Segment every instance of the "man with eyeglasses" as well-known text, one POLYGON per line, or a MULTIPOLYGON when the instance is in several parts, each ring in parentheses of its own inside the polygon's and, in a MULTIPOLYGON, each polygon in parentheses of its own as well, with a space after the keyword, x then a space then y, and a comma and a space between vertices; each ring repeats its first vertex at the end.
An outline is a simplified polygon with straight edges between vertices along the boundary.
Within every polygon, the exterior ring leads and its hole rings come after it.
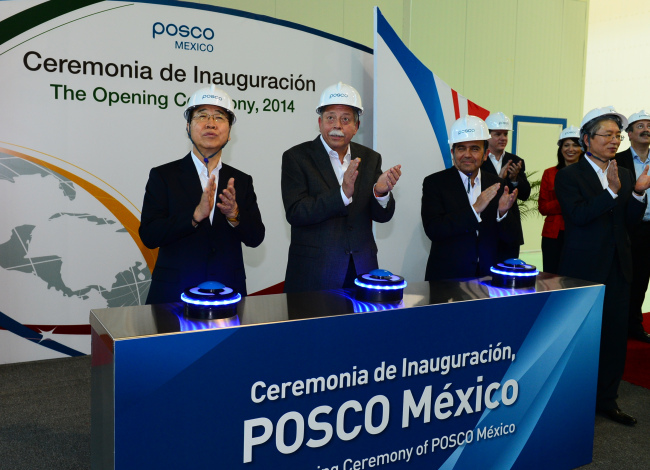
MULTIPOLYGON (((640 223, 632 228, 630 232, 631 247, 633 255, 633 272, 631 288, 628 324, 628 336, 642 342, 650 343, 650 334, 645 331, 643 325, 643 315, 642 308, 647 288, 650 281, 650 235, 650 207, 647 207, 640 223)), ((619 166, 626 168, 638 178, 650 161, 648 160, 650 144, 650 114, 642 110, 637 113, 632 114, 629 118, 626 131, 630 140, 630 148, 616 155, 616 161, 619 166)))
POLYGON ((192 150, 183 158, 152 169, 146 186, 139 232, 142 241, 149 249, 159 248, 157 259, 146 304, 178 302, 183 291, 206 281, 218 281, 246 296, 246 280, 241 244, 255 248, 262 243, 265 233, 253 186, 252 177, 222 162, 222 151, 230 139, 231 128, 236 120, 233 101, 225 91, 213 86, 196 91, 189 99, 184 113, 187 134, 192 144, 192 150))
POLYGON ((385 172, 381 171, 381 156, 371 149, 350 141, 358 131, 363 110, 360 94, 351 86, 340 82, 323 90, 317 110, 320 135, 312 141, 305 142, 288 150, 283 154, 281 185, 283 202, 287 220, 291 226, 291 239, 284 288, 284 292, 300 292, 353 287, 356 276, 378 268, 377 249, 372 230, 372 222, 387 222, 393 217, 395 202, 391 191, 401 176, 401 165, 394 166, 385 172))
POLYGON ((422 223, 426 234, 432 241, 424 279, 430 281, 443 279, 480 277, 490 274, 490 267, 503 260, 497 259, 498 241, 511 242, 517 239, 516 221, 509 212, 516 200, 518 189, 511 192, 506 182, 495 174, 481 170, 487 157, 490 132, 485 122, 476 116, 468 115, 454 122, 449 133, 449 142, 452 146, 453 167, 431 174, 424 179, 421 212, 422 223))
POLYGON ((622 424, 633 425, 637 422, 635 418, 620 410, 617 403, 618 387, 624 371, 627 342, 628 315, 633 265, 628 229, 638 223, 646 208, 646 191, 650 185, 650 178, 646 167, 637 179, 633 172, 618 166, 615 157, 622 138, 621 131, 627 124, 627 119, 611 107, 593 109, 583 117, 580 132, 580 143, 586 156, 575 164, 565 167, 556 174, 555 188, 565 223, 565 240, 560 263, 559 274, 604 284, 605 290, 602 319, 596 402, 596 410, 610 419, 622 424))

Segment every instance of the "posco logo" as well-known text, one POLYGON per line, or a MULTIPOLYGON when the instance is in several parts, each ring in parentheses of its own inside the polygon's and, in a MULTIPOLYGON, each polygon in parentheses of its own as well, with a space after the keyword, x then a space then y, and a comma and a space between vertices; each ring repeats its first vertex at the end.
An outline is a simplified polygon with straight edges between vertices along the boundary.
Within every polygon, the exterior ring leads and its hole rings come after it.
POLYGON ((465 133, 472 133, 476 131, 473 129, 464 129, 457 131, 458 136, 459 135, 465 133))
POLYGON ((202 99, 207 98, 215 99, 221 101, 222 101, 222 97, 216 95, 208 94, 204 94, 202 97, 202 99))
POLYGON ((328 97, 332 98, 336 97, 340 97, 347 98, 348 96, 348 94, 344 93, 333 93, 328 97))
POLYGON ((195 39, 199 39, 212 40, 214 37, 214 31, 210 28, 201 29, 203 28, 196 26, 190 27, 186 25, 182 25, 178 26, 172 23, 165 25, 160 22, 153 23, 153 30, 152 34, 154 39, 159 35, 166 34, 170 36, 175 36, 177 35, 183 38, 191 37, 195 39))

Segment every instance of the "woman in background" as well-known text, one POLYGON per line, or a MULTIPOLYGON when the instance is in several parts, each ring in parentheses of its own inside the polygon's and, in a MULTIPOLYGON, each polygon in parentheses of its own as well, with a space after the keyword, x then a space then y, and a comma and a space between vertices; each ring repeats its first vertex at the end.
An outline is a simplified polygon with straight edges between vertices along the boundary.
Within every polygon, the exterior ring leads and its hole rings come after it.
POLYGON ((546 216, 542 232, 542 241, 541 245, 543 258, 543 272, 557 273, 564 240, 564 223, 560 206, 555 193, 555 178, 559 170, 578 161, 582 157, 583 153, 579 143, 579 129, 574 126, 570 126, 562 131, 558 140, 557 165, 545 170, 542 177, 538 201, 538 209, 541 214, 546 216))

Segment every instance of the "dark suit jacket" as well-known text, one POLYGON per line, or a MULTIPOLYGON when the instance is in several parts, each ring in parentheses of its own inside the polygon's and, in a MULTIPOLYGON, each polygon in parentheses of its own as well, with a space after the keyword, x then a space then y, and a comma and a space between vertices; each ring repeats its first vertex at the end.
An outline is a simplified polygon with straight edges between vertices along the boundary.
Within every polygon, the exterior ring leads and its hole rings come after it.
POLYGON ((619 167, 625 168, 629 170, 635 182, 637 178, 636 175, 636 171, 633 158, 631 149, 629 148, 621 152, 617 153, 615 159, 619 167))
POLYGON ((595 282, 604 283, 614 262, 618 262, 627 282, 631 282, 632 274, 632 258, 627 228, 633 225, 641 219, 646 205, 632 197, 635 179, 632 173, 623 167, 618 168, 621 185, 617 198, 613 198, 607 189, 603 189, 596 173, 585 157, 576 163, 564 168, 558 172, 555 181, 556 194, 561 206, 565 224, 565 238, 563 252, 560 264, 560 274, 595 282))
POLYGON ((636 179, 635 169, 631 149, 629 148, 621 152, 617 153, 615 159, 619 167, 622 167, 628 169, 636 179))
POLYGON ((231 177, 235 179, 236 199, 240 214, 240 222, 237 227, 230 226, 222 213, 215 207, 213 223, 207 217, 195 228, 192 223, 193 213, 201 198, 202 187, 192 158, 190 153, 182 159, 151 169, 143 204, 139 234, 144 244, 150 248, 160 247, 146 304, 178 302, 182 291, 208 280, 216 280, 246 295, 245 275, 241 244, 253 247, 260 245, 264 238, 265 230, 258 207, 251 176, 223 163, 219 175, 217 194, 221 194, 231 177))
POLYGON ((361 158, 352 203, 346 207, 343 202, 338 181, 319 135, 315 140, 303 143, 288 150, 283 154, 281 186, 286 218, 291 226, 291 237, 285 281, 284 292, 297 292, 342 288, 351 254, 358 274, 365 273, 377 268, 377 248, 372 231, 372 221, 386 222, 391 219, 395 209, 395 202, 391 193, 387 207, 383 208, 373 196, 373 187, 381 173, 381 156, 376 152, 355 142, 350 143, 351 159, 361 158))
MULTIPOLYGON (((530 197, 531 189, 525 173, 525 163, 523 159, 516 155, 504 151, 504 155, 502 158, 502 166, 506 165, 508 161, 513 161, 517 165, 521 160, 522 166, 517 178, 517 186, 514 186, 512 182, 507 178, 505 179, 508 184, 511 193, 515 188, 518 189, 517 199, 525 201, 530 197)), ((517 233, 517 238, 514 242, 519 245, 524 244, 523 232, 521 224, 521 218, 520 211, 517 204, 513 204, 511 211, 514 219, 518 220, 516 229, 517 233)), ((498 176, 495 168, 490 159, 488 157, 485 162, 481 165, 481 172, 488 172, 498 176)))
POLYGON ((498 241, 513 242, 516 236, 516 225, 513 215, 510 211, 502 222, 497 222, 498 201, 503 193, 504 181, 491 173, 481 171, 481 187, 483 191, 499 181, 502 185, 497 194, 480 215, 481 219, 479 223, 471 207, 458 170, 452 167, 427 176, 424 180, 421 213, 422 221, 425 232, 432 242, 426 269, 425 280, 432 280, 476 277, 478 260, 480 276, 488 275, 490 267, 501 261, 497 259, 497 249, 498 241))

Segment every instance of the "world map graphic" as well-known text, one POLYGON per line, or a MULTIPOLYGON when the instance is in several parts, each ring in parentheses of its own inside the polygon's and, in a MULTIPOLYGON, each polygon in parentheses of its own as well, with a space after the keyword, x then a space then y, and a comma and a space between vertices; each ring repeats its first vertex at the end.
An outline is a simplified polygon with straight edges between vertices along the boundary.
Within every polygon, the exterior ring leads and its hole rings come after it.
MULTIPOLYGON (((128 232, 101 202, 69 180, 47 168, 18 157, 0 152, 0 200, 3 207, 0 219, 0 283, 3 293, 0 297, 0 312, 23 325, 87 325, 90 309, 141 305, 146 298, 150 283, 150 271, 141 253, 128 232)), ((88 336, 85 352, 89 352, 90 340, 88 336)))

